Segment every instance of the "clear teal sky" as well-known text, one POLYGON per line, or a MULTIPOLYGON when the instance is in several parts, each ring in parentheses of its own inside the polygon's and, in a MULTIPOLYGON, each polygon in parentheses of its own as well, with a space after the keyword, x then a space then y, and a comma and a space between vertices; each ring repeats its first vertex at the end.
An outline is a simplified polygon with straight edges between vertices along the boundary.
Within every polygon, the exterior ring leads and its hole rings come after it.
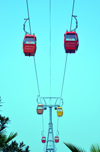
MULTIPOLYGON (((59 119, 59 135, 60 141, 57 145, 57 152, 62 152, 69 151, 63 143, 63 141, 68 142, 83 148, 88 152, 91 145, 92 144, 100 143, 100 1, 98 0, 93 1, 91 0, 86 1, 82 0, 76 0, 75 5, 74 14, 78 16, 78 27, 77 31, 79 38, 79 50, 74 54, 69 54, 68 57, 65 80, 63 94, 64 103, 63 107, 64 113, 63 117, 59 119)), ((0 72, 0 94, 3 100, 2 115, 8 116, 11 121, 6 132, 10 133, 11 131, 18 132, 16 139, 18 142, 23 141, 27 145, 29 145, 32 152, 36 151, 41 152, 43 151, 44 146, 41 142, 42 120, 41 116, 37 115, 36 110, 37 103, 36 102, 37 92, 38 94, 34 65, 34 61, 32 57, 25 57, 22 48, 22 43, 24 36, 23 26, 24 20, 27 16, 26 0, 13 0, 7 1, 0 1, 0 72)), ((66 56, 64 48, 64 34, 68 28, 69 31, 73 0, 61 0, 63 1, 55 0, 51 0, 52 5, 51 14, 51 63, 52 61, 51 70, 52 77, 51 82, 52 87, 51 91, 52 96, 60 96, 61 87, 64 69, 65 58, 66 56)), ((49 0, 39 1, 29 0, 29 7, 31 24, 32 32, 37 36, 37 49, 35 57, 36 61, 39 83, 41 96, 49 96, 49 79, 50 79, 49 75, 50 71, 49 66, 49 18, 49 0)), ((48 111, 44 111, 44 119, 45 135, 47 136, 49 116, 48 115, 48 111)), ((56 135, 57 119, 56 111, 53 111, 54 135, 56 135)))

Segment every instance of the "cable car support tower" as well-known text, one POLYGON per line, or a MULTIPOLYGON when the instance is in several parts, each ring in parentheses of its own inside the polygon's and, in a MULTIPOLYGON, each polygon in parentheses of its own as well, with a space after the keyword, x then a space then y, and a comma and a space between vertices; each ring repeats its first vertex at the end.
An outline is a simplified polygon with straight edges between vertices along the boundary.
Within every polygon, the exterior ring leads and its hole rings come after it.
MULTIPOLYGON (((59 97, 42 97, 39 99, 38 97, 37 100, 38 102, 39 100, 43 103, 44 101, 43 107, 43 111, 49 109, 49 119, 48 128, 48 132, 46 144, 45 152, 56 152, 56 150, 54 138, 53 128, 52 115, 52 109, 55 108, 53 109, 57 110, 57 108, 62 106, 63 104, 63 99, 59 97), (48 104, 49 101, 50 104, 48 104), (50 103, 54 102, 53 103, 53 104, 50 103)), ((57 132, 58 134, 58 129, 57 132)))

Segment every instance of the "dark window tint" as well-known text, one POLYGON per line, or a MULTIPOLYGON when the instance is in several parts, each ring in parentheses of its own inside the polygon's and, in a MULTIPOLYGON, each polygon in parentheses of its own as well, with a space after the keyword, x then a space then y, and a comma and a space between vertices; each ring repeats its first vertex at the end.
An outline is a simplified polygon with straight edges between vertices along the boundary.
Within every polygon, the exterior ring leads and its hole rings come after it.
POLYGON ((58 109, 58 112, 62 112, 62 109, 58 109))
POLYGON ((76 41, 77 39, 75 34, 67 34, 65 38, 66 41, 76 41))
POLYGON ((43 110, 43 107, 41 106, 38 107, 39 110, 43 110))
POLYGON ((55 137, 56 140, 58 140, 58 137, 55 137))
POLYGON ((42 140, 46 140, 45 136, 44 138, 43 136, 42 140))
POLYGON ((26 37, 24 41, 24 44, 35 44, 35 39, 32 37, 26 37))

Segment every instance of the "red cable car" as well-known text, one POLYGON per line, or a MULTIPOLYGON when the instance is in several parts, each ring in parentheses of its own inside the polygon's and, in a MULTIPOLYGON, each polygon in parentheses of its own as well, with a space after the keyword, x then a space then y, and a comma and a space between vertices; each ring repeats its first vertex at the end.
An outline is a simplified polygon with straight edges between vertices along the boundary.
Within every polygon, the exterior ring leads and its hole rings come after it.
POLYGON ((73 32, 70 31, 70 32, 67 31, 64 35, 64 45, 66 53, 75 53, 78 48, 79 44, 78 36, 76 32, 75 31, 73 32))
POLYGON ((34 56, 36 51, 36 36, 34 35, 26 35, 24 36, 23 45, 23 51, 26 57, 27 56, 34 56))
POLYGON ((55 143, 58 143, 59 141, 59 137, 57 136, 55 136, 55 143))
POLYGON ((44 135, 41 140, 43 144, 44 143, 46 142, 46 137, 44 135))

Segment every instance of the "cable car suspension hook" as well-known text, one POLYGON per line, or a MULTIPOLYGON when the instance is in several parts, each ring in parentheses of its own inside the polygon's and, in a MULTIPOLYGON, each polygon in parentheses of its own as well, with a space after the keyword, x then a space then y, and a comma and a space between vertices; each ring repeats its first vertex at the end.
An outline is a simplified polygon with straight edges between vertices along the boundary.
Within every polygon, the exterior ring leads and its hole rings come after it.
POLYGON ((57 136, 59 136, 59 131, 57 129, 57 136))
POLYGON ((28 4, 28 0, 26 0, 27 10, 29 23, 30 33, 31 35, 31 27, 30 20, 29 11, 28 4))
POLYGON ((44 133, 44 126, 43 115, 42 116, 42 128, 43 130, 41 134, 42 134, 43 137, 44 133))
POLYGON ((41 99, 41 98, 38 94, 37 98, 37 102, 38 104, 42 104, 41 99))
POLYGON ((75 29, 71 30, 72 31, 76 31, 76 30, 78 27, 78 22, 76 17, 78 17, 76 15, 72 15, 72 18, 73 16, 76 21, 76 25, 75 29))
POLYGON ((30 33, 25 30, 25 25, 28 19, 29 21, 29 18, 27 18, 23 20, 25 20, 25 21, 23 25, 23 29, 25 33, 25 34, 29 34, 30 33))
POLYGON ((61 97, 60 99, 62 103, 61 108, 63 104, 63 99, 61 97))
POLYGON ((76 30, 78 26, 78 22, 76 17, 78 16, 73 15, 74 10, 75 0, 73 0, 72 12, 71 19, 70 27, 70 31, 74 31, 76 30), (72 22, 73 16, 76 21, 76 28, 72 30, 71 30, 72 24, 72 22))
POLYGON ((59 117, 57 120, 57 137, 59 134, 58 126, 59 124, 59 117))

